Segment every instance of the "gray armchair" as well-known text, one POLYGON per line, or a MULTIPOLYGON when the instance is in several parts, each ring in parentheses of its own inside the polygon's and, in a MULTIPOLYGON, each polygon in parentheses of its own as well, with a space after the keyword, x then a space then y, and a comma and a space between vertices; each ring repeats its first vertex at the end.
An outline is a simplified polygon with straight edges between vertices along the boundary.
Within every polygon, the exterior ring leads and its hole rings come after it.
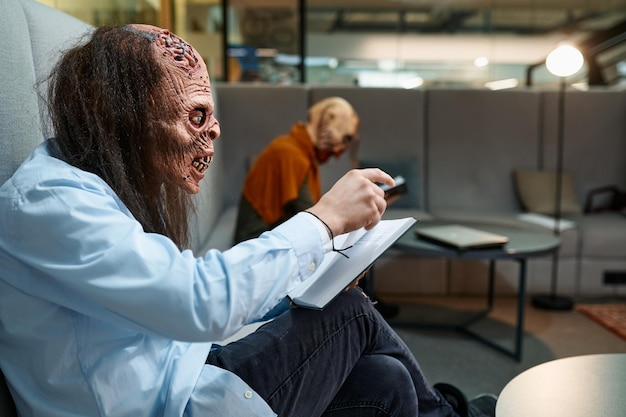
MULTIPOLYGON (((8 42, 0 63, 0 142, 0 184, 6 181, 36 145, 50 134, 45 106, 36 89, 36 84, 45 77, 59 56, 60 51, 73 44, 85 33, 90 30, 90 26, 66 14, 31 0, 2 0, 2 14, 0 18, 0 37, 8 42)), ((0 416, 7 417, 17 416, 10 389, 10 374, 16 370, 11 369, 10 363, 0 362, 0 416)), ((45 83, 42 90, 45 94, 45 83)))

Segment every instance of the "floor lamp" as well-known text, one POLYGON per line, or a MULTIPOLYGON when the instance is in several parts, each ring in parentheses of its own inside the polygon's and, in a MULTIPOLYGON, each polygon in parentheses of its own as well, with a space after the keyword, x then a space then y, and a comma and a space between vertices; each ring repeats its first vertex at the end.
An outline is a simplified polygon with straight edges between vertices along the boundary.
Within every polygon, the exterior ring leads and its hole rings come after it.
MULTIPOLYGON (((562 45, 551 51, 546 60, 546 66, 549 72, 559 77, 560 81, 558 96, 556 168, 555 209, 554 218, 555 216, 554 231, 555 236, 560 236, 560 227, 561 217, 563 162, 564 134, 564 111, 566 84, 566 78, 578 72, 582 67, 584 59, 580 51, 572 46, 568 45, 562 45)), ((551 291, 549 295, 538 295, 532 298, 532 302, 535 307, 551 310, 569 310, 573 308, 573 299, 557 295, 558 265, 558 251, 553 254, 552 270, 551 291)))

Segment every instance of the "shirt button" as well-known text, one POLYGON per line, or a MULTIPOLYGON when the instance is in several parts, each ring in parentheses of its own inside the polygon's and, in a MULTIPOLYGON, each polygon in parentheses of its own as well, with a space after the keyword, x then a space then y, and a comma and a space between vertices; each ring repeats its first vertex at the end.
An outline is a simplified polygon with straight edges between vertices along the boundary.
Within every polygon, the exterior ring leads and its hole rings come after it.
POLYGON ((311 262, 309 265, 309 270, 312 271, 315 269, 316 265, 314 262, 311 262))
POLYGON ((253 395, 251 391, 246 391, 244 392, 244 396, 247 400, 248 399, 252 398, 252 394, 253 395))

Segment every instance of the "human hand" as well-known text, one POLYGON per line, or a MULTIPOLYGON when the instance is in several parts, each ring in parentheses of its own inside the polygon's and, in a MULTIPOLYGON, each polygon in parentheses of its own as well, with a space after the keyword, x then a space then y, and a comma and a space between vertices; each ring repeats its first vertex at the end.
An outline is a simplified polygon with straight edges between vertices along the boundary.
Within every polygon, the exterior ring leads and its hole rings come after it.
POLYGON ((400 199, 403 196, 400 194, 395 194, 386 198, 387 204, 388 206, 392 204, 396 201, 400 199))
POLYGON ((362 273, 353 281, 346 287, 344 291, 347 291, 353 288, 357 287, 361 279, 365 277, 370 268, 366 268, 368 269, 362 273))
POLYGON ((384 197, 384 191, 374 182, 383 183, 391 186, 395 184, 392 177, 378 168, 368 168, 366 169, 355 169, 351 170, 335 183, 333 187, 325 194, 321 198, 319 202, 308 210, 316 215, 329 226, 335 236, 363 227, 369 230, 379 222, 387 206, 387 202, 384 197))

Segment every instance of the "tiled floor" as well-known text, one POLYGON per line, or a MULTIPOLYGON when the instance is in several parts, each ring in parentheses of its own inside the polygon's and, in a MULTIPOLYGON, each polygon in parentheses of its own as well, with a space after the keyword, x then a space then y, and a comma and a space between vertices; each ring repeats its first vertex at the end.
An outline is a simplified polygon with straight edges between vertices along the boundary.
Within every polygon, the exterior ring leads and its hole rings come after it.
MULTIPOLYGON (((626 341, 575 310, 562 312, 537 309, 528 303, 525 309, 525 332, 542 341, 551 348, 552 352, 558 357, 595 353, 618 352, 626 352, 626 341)), ((468 310, 479 309, 484 306, 485 300, 481 297, 416 297, 403 299, 399 297, 392 298, 386 297, 390 301, 400 301, 435 306, 443 309, 468 310)), ((490 317, 513 326, 516 320, 516 299, 512 297, 501 297, 495 299, 494 307, 490 317)))
MULTIPOLYGON (((573 356, 601 353, 626 353, 626 341, 575 310, 563 312, 540 310, 528 303, 525 310, 525 331, 522 360, 519 362, 485 345, 461 332, 450 330, 400 327, 396 329, 414 353, 431 382, 446 382, 455 384, 466 392, 469 397, 482 392, 499 393, 508 381, 528 368, 551 360, 573 356)), ((405 317, 418 317, 424 321, 443 320, 458 317, 458 311, 472 311, 483 308, 486 301, 481 297, 431 297, 393 298, 378 296, 390 302, 409 302, 403 313, 405 317)), ((494 308, 485 323, 485 329, 505 344, 512 346, 513 327, 516 319, 516 298, 510 297, 495 298, 494 308)))

